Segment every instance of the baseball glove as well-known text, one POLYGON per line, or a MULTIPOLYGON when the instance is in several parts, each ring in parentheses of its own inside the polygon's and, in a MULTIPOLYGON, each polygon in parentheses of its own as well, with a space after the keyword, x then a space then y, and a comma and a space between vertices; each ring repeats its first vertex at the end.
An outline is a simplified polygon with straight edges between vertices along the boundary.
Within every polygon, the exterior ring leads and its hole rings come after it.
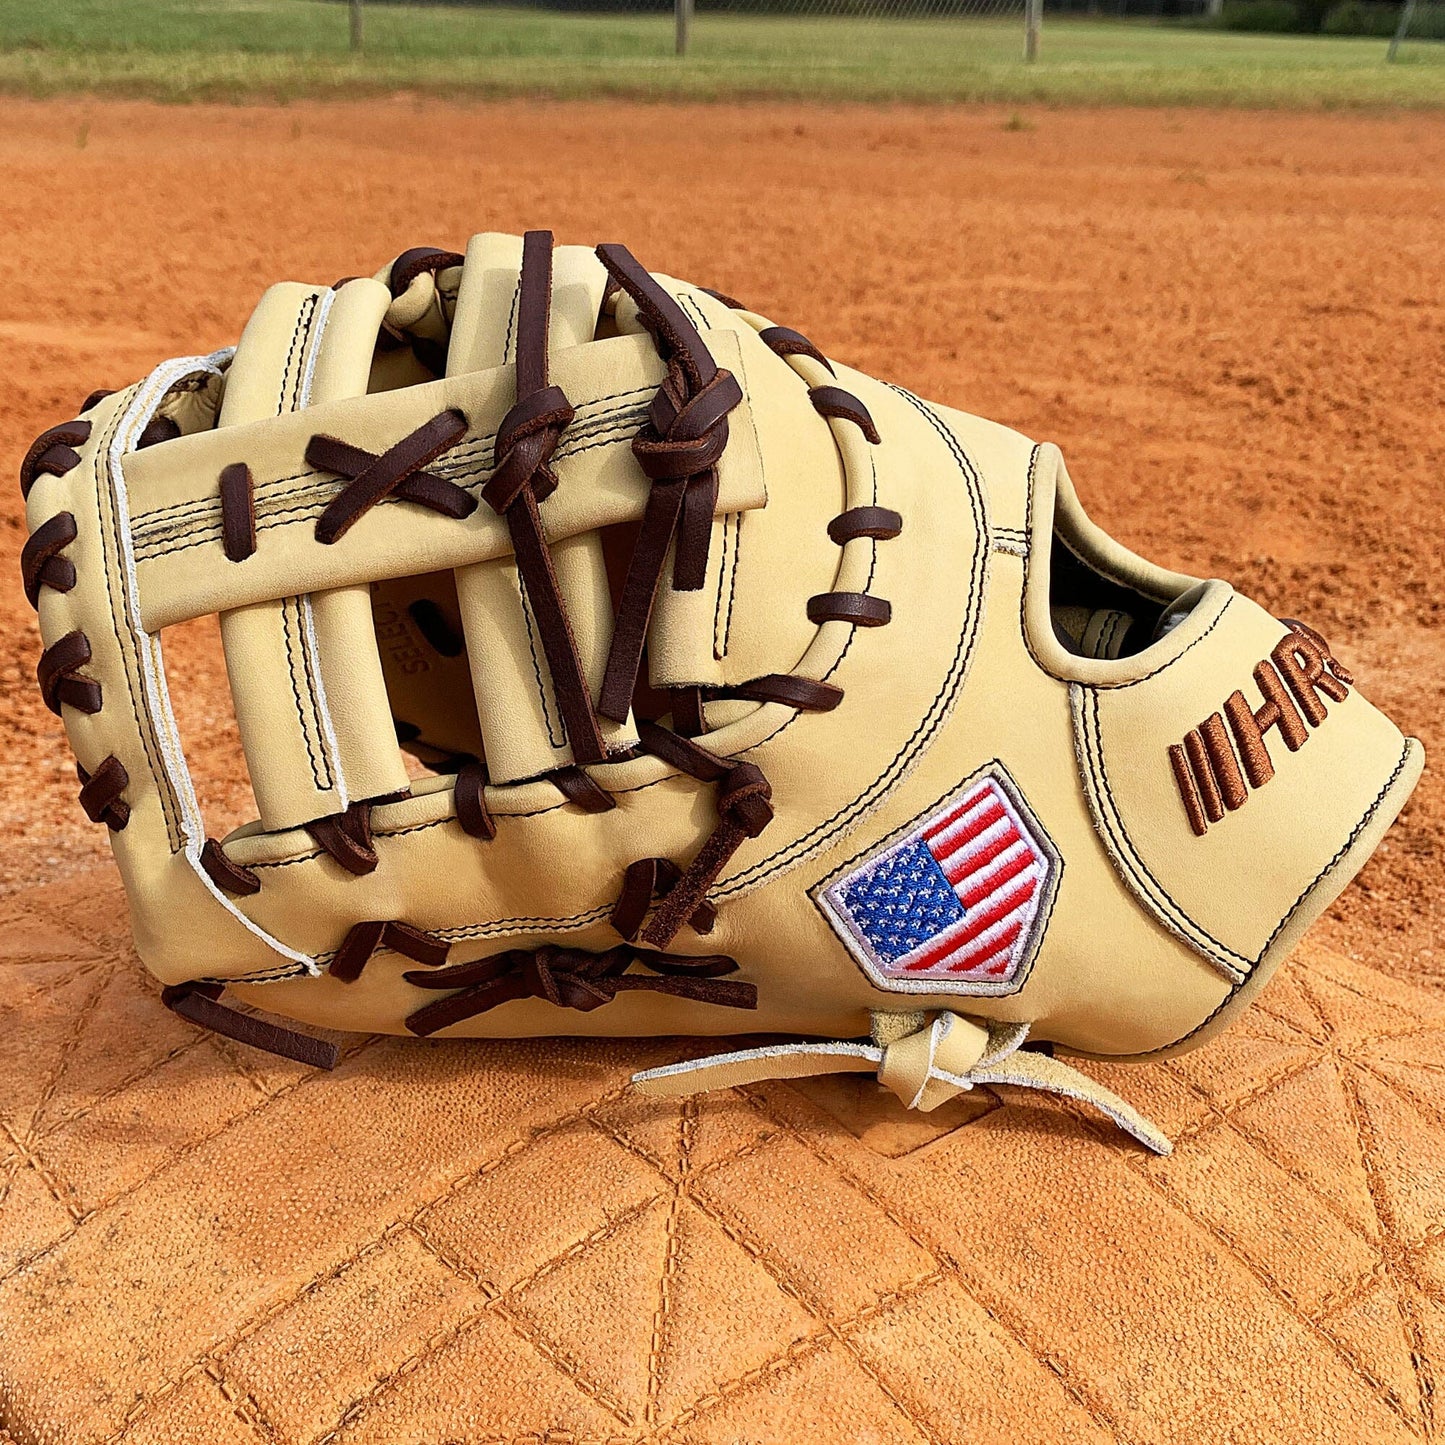
POLYGON ((638 1075, 639 1087, 666 1094, 834 1071, 872 1071, 907 1104, 926 1109, 977 1083, 1026 1085, 1089 1101, 1159 1151, 1168 1140, 1124 1102, 1053 1054, 1140 1058, 1195 1046, 1234 1016, 1371 853, 1419 778, 1423 751, 1361 697, 1323 637, 1302 622, 1280 622, 1221 582, 1175 574, 1133 556, 1085 517, 1056 449, 843 368, 807 339, 717 293, 646 272, 622 246, 562 247, 538 232, 474 237, 465 254, 413 249, 372 279, 270 288, 234 350, 169 362, 39 437, 21 467, 30 530, 22 571, 44 637, 38 683, 79 758, 80 806, 110 829, 142 957, 182 1016, 252 1044, 327 1067, 333 1046, 256 1012, 342 1030, 460 1036, 767 1034, 810 1037, 691 1060, 638 1075), (215 613, 258 818, 224 838, 207 836, 166 690, 162 630, 215 613))

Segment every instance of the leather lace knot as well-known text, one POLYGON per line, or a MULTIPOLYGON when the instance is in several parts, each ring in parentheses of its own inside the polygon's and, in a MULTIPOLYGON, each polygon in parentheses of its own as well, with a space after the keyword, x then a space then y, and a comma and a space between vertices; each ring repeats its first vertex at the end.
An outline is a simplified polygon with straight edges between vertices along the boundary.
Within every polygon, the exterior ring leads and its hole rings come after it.
POLYGON ((495 452, 499 459, 493 475, 483 490, 484 499, 499 513, 505 512, 529 484, 540 502, 550 495, 557 485, 557 479, 549 464, 563 431, 574 419, 575 414, 564 392, 557 385, 549 385, 519 399, 506 414, 497 433, 495 452))
POLYGON ((654 481, 692 478, 714 466, 722 458, 728 439, 727 414, 743 400, 742 390, 734 375, 720 367, 710 381, 689 396, 681 368, 674 365, 650 404, 647 423, 633 440, 632 449, 645 474, 654 481))
POLYGON ((722 780, 717 800, 719 816, 735 825, 749 838, 757 838, 774 818, 774 810, 771 803, 772 790, 768 780, 755 764, 745 762, 734 764, 722 780))
POLYGON ((572 421, 575 413, 562 389, 549 382, 549 333, 552 286, 552 234, 544 230, 525 234, 517 297, 516 399, 500 425, 494 449, 497 464, 481 495, 507 522, 518 573, 537 624, 574 764, 600 762, 608 753, 593 704, 590 687, 557 576, 539 506, 559 482, 549 463, 563 431, 572 421))
POLYGON ((533 950, 511 950, 491 957, 439 970, 411 971, 402 976, 407 983, 430 990, 460 989, 449 997, 424 1006, 406 1019, 408 1029, 423 1037, 514 999, 541 998, 555 1005, 587 1013, 608 1003, 623 991, 648 991, 725 1006, 750 1009, 756 1007, 756 986, 721 978, 739 969, 736 960, 723 955, 693 957, 647 952, 625 943, 600 954, 553 944, 533 950), (627 973, 633 963, 643 964, 650 972, 627 973))

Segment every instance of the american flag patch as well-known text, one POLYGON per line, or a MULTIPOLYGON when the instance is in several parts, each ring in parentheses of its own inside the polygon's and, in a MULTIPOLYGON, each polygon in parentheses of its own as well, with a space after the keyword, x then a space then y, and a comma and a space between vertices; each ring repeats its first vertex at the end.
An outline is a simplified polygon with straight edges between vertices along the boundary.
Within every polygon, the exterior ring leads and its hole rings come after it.
POLYGON ((895 991, 1003 994, 1019 989, 1035 952, 1063 866, 1056 850, 1000 764, 994 764, 865 859, 856 860, 822 887, 816 897, 833 927, 878 987, 895 991))

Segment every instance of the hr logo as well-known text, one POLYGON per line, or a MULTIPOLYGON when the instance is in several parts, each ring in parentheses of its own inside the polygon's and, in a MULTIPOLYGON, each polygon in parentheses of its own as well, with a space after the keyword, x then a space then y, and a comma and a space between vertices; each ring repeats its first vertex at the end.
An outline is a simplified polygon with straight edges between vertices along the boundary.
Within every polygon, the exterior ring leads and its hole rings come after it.
POLYGON ((1273 728, 1290 751, 1297 751, 1328 716, 1326 697, 1340 703, 1348 696, 1353 677, 1333 656, 1323 636, 1301 622, 1288 620, 1290 632, 1252 672, 1264 702, 1253 708, 1240 690, 1234 691, 1222 707, 1168 749, 1171 767, 1193 833, 1202 836, 1227 813, 1243 806, 1252 791, 1266 785, 1275 771, 1266 743, 1266 734, 1273 728))

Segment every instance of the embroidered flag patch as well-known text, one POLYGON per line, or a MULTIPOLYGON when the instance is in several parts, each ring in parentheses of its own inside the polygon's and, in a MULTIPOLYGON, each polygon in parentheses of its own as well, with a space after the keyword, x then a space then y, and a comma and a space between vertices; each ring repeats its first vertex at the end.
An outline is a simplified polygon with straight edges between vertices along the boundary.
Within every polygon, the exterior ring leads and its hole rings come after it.
POLYGON ((1058 853, 1001 765, 995 763, 865 858, 853 861, 818 891, 817 900, 840 937, 879 989, 932 993, 1005 994, 1021 988, 1047 918, 1062 867, 1058 853))

